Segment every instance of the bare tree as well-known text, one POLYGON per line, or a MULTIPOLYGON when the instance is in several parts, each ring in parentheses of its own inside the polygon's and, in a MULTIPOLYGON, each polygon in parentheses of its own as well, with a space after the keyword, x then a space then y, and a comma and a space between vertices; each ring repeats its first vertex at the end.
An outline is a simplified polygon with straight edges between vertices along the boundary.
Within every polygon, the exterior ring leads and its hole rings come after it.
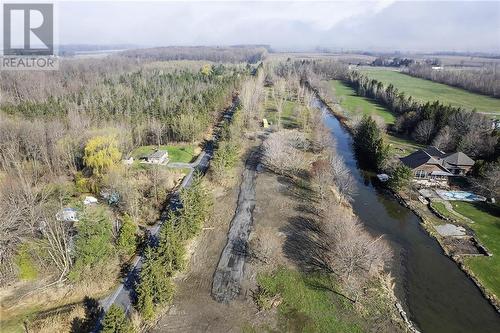
POLYGON ((477 190, 478 190, 482 193, 491 198, 500 198, 500 162, 493 162, 495 163, 490 163, 485 166, 484 174, 483 177, 473 179, 473 183, 477 190))
POLYGON ((304 157, 297 148, 294 147, 293 135, 290 135, 289 131, 281 131, 270 134, 263 145, 264 151, 264 160, 269 167, 284 176, 288 172, 292 173, 302 169, 305 165, 304 157))
POLYGON ((272 91, 273 97, 278 115, 277 120, 277 124, 278 128, 281 128, 281 119, 286 98, 286 81, 283 79, 278 79, 275 83, 273 88, 272 91))
POLYGON ((357 218, 348 209, 342 209, 337 206, 330 210, 323 227, 325 238, 325 264, 334 274, 338 276, 347 289, 353 296, 355 302, 361 290, 361 289, 369 278, 381 272, 384 266, 388 251, 386 245, 381 237, 374 237, 369 234, 357 218))
POLYGON ((434 122, 431 120, 423 120, 417 125, 413 134, 414 138, 419 142, 424 143, 429 143, 430 139, 431 139, 434 132, 434 122))
POLYGON ((329 161, 321 159, 312 163, 311 171, 313 178, 318 190, 322 205, 326 198, 328 190, 333 184, 333 177, 332 172, 329 161))
POLYGON ((342 157, 334 155, 332 155, 329 161, 333 180, 339 195, 339 202, 346 201, 351 201, 352 197, 355 193, 355 182, 353 177, 346 165, 342 157))

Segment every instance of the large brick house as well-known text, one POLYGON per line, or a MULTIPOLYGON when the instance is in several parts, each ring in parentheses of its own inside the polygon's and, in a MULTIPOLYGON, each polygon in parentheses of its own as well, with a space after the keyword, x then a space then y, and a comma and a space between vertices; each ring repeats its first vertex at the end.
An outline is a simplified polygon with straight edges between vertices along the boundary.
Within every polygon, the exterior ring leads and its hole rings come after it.
POLYGON ((413 171, 415 178, 426 179, 443 179, 452 176, 463 176, 467 174, 474 164, 474 161, 465 154, 461 152, 450 153, 446 153, 430 145, 429 147, 419 150, 407 156, 400 159, 403 164, 409 167, 413 171))

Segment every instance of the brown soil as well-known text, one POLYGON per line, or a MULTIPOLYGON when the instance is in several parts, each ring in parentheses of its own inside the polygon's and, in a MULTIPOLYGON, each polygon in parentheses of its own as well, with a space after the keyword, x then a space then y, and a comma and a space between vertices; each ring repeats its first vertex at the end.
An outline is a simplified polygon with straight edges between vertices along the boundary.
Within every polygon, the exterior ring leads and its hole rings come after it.
MULTIPOLYGON (((230 223, 236 210, 241 178, 230 189, 222 191, 218 188, 215 202, 214 217, 205 225, 205 229, 192 247, 192 254, 188 271, 176 278, 177 291, 172 306, 150 332, 241 332, 244 328, 255 327, 276 327, 274 311, 259 312, 252 297, 256 289, 256 278, 259 273, 272 271, 280 265, 292 265, 293 261, 287 250, 287 235, 292 232, 291 227, 300 216, 305 214, 299 203, 305 201, 299 192, 291 190, 295 187, 287 180, 263 169, 259 165, 256 180, 256 204, 253 216, 253 223, 249 240, 248 253, 244 268, 243 278, 241 282, 239 296, 228 304, 219 303, 211 297, 213 276, 218 264, 220 256, 226 244, 230 223)), ((255 141, 248 151, 260 144, 260 140, 255 141)), ((240 164, 238 172, 240 176, 244 166, 240 164)))

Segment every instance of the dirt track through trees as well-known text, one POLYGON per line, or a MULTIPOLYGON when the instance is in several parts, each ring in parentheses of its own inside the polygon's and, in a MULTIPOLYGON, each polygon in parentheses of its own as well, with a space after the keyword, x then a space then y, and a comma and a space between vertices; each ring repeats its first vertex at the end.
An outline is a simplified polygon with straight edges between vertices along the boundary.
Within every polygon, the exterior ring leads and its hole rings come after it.
POLYGON ((253 213, 256 198, 255 185, 257 173, 256 169, 259 159, 259 152, 253 151, 247 159, 243 175, 238 198, 238 202, 235 214, 231 222, 227 243, 222 253, 216 270, 214 276, 212 288, 212 297, 219 302, 228 303, 233 300, 239 295, 241 283, 243 278, 244 266, 248 251, 248 241, 253 220, 253 213))

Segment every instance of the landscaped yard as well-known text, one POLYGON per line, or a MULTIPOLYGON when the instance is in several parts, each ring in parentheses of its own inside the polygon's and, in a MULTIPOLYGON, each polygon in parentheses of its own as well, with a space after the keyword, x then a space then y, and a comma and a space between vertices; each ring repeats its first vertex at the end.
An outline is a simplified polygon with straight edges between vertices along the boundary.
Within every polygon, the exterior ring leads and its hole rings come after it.
POLYGON ((136 160, 143 156, 146 156, 152 153, 155 149, 164 150, 168 151, 169 162, 178 162, 187 163, 192 162, 195 157, 196 151, 195 153, 196 147, 195 145, 163 145, 159 146, 153 145, 147 146, 142 146, 135 149, 131 152, 131 156, 136 160))
POLYGON ((479 112, 500 114, 500 99, 473 93, 457 88, 423 79, 417 78, 392 70, 364 67, 360 71, 368 76, 384 83, 385 88, 390 82, 400 91, 418 100, 425 102, 433 102, 438 100, 444 104, 449 104, 469 110, 475 109, 479 112))
POLYGON ((471 257, 466 259, 466 263, 481 281, 483 285, 500 298, 500 206, 482 202, 469 202, 455 201, 451 203, 454 209, 459 213, 473 220, 474 224, 468 224, 475 232, 480 242, 485 245, 488 250, 494 255, 490 257, 471 257))

